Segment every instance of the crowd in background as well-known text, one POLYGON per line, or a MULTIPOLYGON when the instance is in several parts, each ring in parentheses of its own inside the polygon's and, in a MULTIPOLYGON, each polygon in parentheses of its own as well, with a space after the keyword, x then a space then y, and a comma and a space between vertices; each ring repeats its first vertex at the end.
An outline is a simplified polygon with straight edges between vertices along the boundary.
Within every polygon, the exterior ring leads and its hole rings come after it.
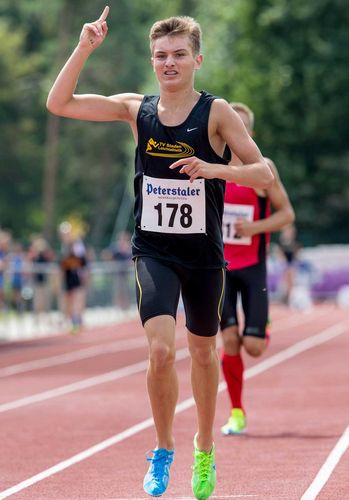
POLYGON ((59 251, 53 249, 42 235, 32 235, 29 244, 25 246, 14 238, 10 231, 0 229, 0 318, 10 314, 21 314, 29 310, 39 316, 53 310, 58 310, 70 325, 71 331, 79 331, 83 325, 83 314, 87 304, 89 291, 93 279, 99 281, 99 290, 102 286, 101 281, 108 281, 111 289, 110 304, 125 310, 130 306, 130 287, 131 251, 130 234, 126 231, 120 232, 113 243, 101 252, 98 260, 95 250, 86 245, 82 228, 67 221, 60 223, 58 232, 60 245, 59 251), (92 275, 98 261, 103 265, 103 272, 95 273, 94 279, 92 275))
MULTIPOLYGON (((0 229, 0 332, 6 330, 6 322, 29 312, 34 315, 32 320, 40 322, 43 329, 49 320, 52 329, 58 320, 60 330, 67 328, 74 333, 83 327, 83 320, 86 310, 97 312, 101 309, 104 313, 116 314, 132 311, 135 306, 135 295, 134 270, 131 255, 131 235, 126 231, 119 232, 108 247, 99 252, 87 245, 82 234, 73 230, 75 226, 66 221, 59 226, 59 248, 52 249, 47 241, 40 235, 33 235, 27 245, 23 245, 8 231, 0 229)), ((293 309, 310 310, 314 301, 334 300, 342 307, 349 307, 349 270, 347 257, 349 249, 345 246, 320 246, 312 248, 304 248, 297 238, 295 225, 288 225, 280 233, 277 239, 271 242, 268 260, 268 288, 271 301, 283 303, 293 309)))

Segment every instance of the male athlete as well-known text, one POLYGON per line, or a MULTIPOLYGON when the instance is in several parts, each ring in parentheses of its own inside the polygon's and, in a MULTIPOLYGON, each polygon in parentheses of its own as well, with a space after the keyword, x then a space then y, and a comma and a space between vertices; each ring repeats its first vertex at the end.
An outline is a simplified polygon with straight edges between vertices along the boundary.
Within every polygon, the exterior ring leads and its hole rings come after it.
POLYGON ((178 385, 175 367, 175 329, 178 300, 181 292, 185 310, 188 345, 191 357, 191 380, 197 411, 197 431, 194 441, 194 460, 192 487, 196 499, 207 499, 213 491, 216 483, 215 453, 213 429, 219 373, 219 362, 216 349, 216 339, 224 291, 225 267, 221 229, 225 180, 229 180, 261 188, 269 187, 274 176, 239 118, 224 99, 217 99, 206 92, 197 92, 194 87, 194 74, 200 69, 203 58, 200 51, 201 31, 197 22, 190 17, 174 17, 156 22, 150 30, 151 63, 159 85, 159 95, 151 96, 129 93, 107 96, 75 93, 75 88, 86 60, 107 36, 107 6, 98 20, 84 25, 77 46, 58 76, 49 94, 47 104, 49 110, 58 115, 78 119, 100 121, 122 120, 130 124, 137 147, 135 166, 135 227, 132 242, 139 312, 149 343, 149 366, 147 374, 147 385, 156 431, 156 447, 149 458, 150 466, 142 484, 149 495, 158 496, 164 493, 168 485, 170 468, 174 455, 173 419, 178 396, 178 385), (239 155, 244 166, 230 167, 222 156, 226 144, 239 155))
MULTIPOLYGON (((268 340, 267 324, 268 320, 267 251, 271 232, 277 231, 294 220, 294 212, 285 189, 281 181, 274 163, 269 159, 266 160, 274 174, 274 183, 266 189, 247 187, 235 182, 226 182, 224 217, 223 222, 224 254, 228 263, 226 278, 226 291, 220 326, 223 340, 222 368, 231 402, 231 413, 227 422, 221 429, 224 435, 239 434, 246 428, 246 413, 242 401, 244 367, 241 353, 242 347, 250 356, 257 357, 264 353, 268 340), (240 294, 244 317, 244 329, 239 328, 238 300, 240 294)), ((231 103, 232 108, 239 114, 249 134, 253 135, 254 116, 252 110, 243 103, 231 103)), ((240 160, 234 154, 230 164, 239 166, 240 160)))

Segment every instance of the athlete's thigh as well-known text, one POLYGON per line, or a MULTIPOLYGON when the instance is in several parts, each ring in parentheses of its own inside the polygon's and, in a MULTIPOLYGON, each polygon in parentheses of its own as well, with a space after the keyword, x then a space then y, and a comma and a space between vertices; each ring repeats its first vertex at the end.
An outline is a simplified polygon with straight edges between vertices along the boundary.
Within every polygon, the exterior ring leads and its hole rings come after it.
POLYGON ((162 315, 169 315, 176 318, 180 292, 180 280, 172 265, 166 262, 148 257, 136 257, 135 262, 136 286, 137 303, 142 324, 151 318, 162 315))
POLYGON ((226 273, 226 281, 224 298, 221 318, 220 325, 221 331, 228 327, 238 325, 237 304, 239 288, 238 271, 234 270, 231 271, 227 270, 226 273))
POLYGON ((225 281, 225 270, 223 269, 209 269, 191 270, 189 269, 184 271, 185 275, 182 280, 182 297, 186 315, 186 326, 191 333, 201 336, 213 336, 217 334, 223 302, 225 281))
POLYGON ((263 338, 265 337, 265 330, 268 319, 268 296, 267 283, 266 266, 262 263, 258 264, 244 269, 243 282, 243 286, 241 292, 242 305, 245 319, 245 325, 243 334, 263 338))

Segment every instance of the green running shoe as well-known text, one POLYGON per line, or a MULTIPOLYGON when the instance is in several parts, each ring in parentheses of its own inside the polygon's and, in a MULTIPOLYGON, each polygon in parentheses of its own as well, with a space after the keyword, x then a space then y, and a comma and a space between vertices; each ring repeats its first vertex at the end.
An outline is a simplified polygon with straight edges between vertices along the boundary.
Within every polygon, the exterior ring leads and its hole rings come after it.
POLYGON ((149 452, 154 454, 152 457, 147 457, 147 459, 150 463, 149 469, 144 478, 143 487, 145 492, 153 497, 160 496, 166 491, 168 484, 170 467, 174 457, 174 451, 169 451, 163 448, 160 448, 149 452))
POLYGON ((194 440, 194 461, 192 479, 192 491, 197 500, 204 500, 210 497, 213 492, 216 485, 216 476, 215 453, 215 447, 214 443, 211 450, 209 453, 198 450, 196 442, 196 434, 194 440))
POLYGON ((229 435, 239 434, 243 433, 246 427, 246 418, 245 414, 241 408, 232 408, 231 415, 228 421, 221 429, 222 434, 226 436, 229 435))

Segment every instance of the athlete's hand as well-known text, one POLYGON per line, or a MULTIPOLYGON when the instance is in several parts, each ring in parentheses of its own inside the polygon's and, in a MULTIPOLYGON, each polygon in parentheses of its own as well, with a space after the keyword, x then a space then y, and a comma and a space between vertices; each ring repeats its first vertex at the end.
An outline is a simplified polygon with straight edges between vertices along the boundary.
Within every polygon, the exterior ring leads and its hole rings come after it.
POLYGON ((234 227, 236 235, 240 237, 249 237, 254 235, 255 234, 253 221, 249 221, 245 219, 241 218, 242 219, 237 219, 235 223, 234 222, 234 227))
POLYGON ((108 16, 109 12, 109 6, 106 6, 103 11, 100 17, 95 22, 89 23, 84 24, 83 28, 80 35, 79 46, 80 48, 94 50, 100 46, 104 40, 108 32, 108 28, 106 20, 108 16))
POLYGON ((212 179, 217 177, 216 172, 215 165, 204 161, 194 156, 190 157, 181 159, 172 164, 169 168, 173 169, 181 167, 179 171, 180 173, 187 174, 190 178, 190 182, 192 182, 199 177, 207 179, 212 179))

